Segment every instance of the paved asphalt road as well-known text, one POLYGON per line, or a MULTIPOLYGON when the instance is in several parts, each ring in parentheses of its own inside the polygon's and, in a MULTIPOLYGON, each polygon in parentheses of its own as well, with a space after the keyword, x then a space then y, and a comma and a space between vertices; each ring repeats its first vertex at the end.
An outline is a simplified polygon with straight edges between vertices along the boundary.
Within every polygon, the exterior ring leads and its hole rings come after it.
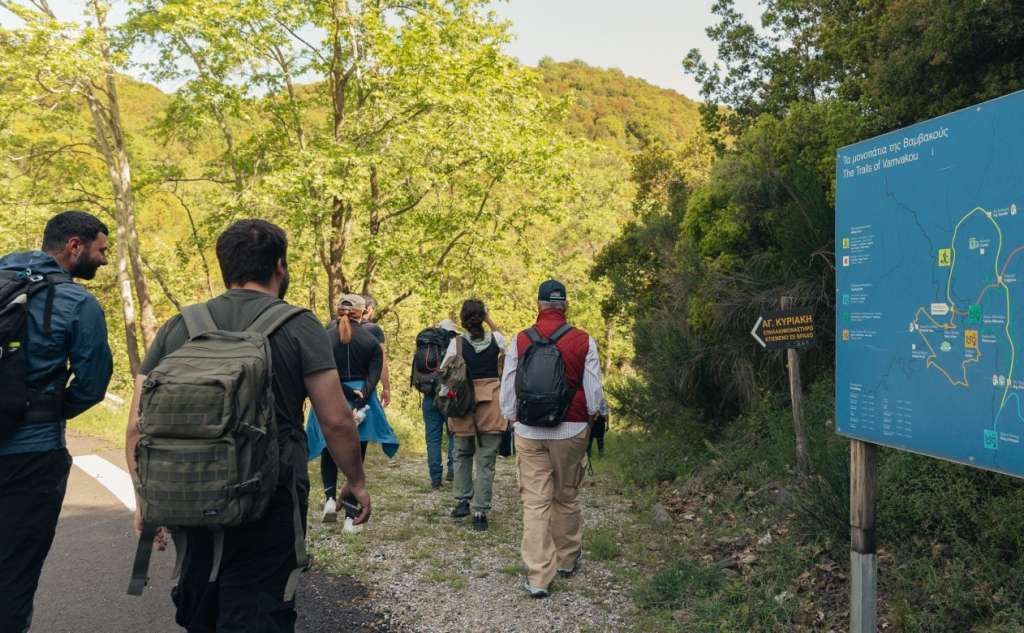
MULTIPOLYGON (((150 584, 141 598, 125 595, 136 541, 131 529, 131 513, 122 502, 95 479, 76 466, 72 468, 66 498, 52 549, 45 565, 35 603, 32 633, 176 633, 183 631, 173 623, 173 610, 169 595, 174 561, 173 548, 164 553, 154 552, 150 573, 150 584)), ((393 631, 385 617, 373 611, 367 590, 352 579, 332 577, 319 572, 304 574, 299 596, 299 631, 306 633, 332 633, 336 631, 393 631)), ((97 455, 124 469, 124 455, 96 439, 68 434, 69 449, 73 456, 97 455)))

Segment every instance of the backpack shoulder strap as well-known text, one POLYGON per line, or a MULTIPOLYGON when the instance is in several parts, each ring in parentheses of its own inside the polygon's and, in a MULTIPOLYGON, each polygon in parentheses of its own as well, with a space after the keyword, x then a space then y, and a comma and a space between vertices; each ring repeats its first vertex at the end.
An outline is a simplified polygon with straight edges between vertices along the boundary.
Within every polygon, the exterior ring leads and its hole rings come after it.
POLYGON ((50 273, 44 276, 45 281, 42 283, 45 285, 47 292, 44 308, 44 318, 43 323, 44 331, 47 335, 52 334, 52 320, 53 308, 55 297, 55 289, 57 285, 65 283, 73 283, 72 277, 65 273, 50 273))
POLYGON ((563 323, 559 328, 554 331, 549 339, 551 343, 555 343, 562 337, 574 328, 569 323, 563 323))
POLYGON ((201 303, 184 307, 181 313, 188 332, 188 336, 190 340, 196 337, 209 332, 219 330, 206 303, 201 303))
POLYGON ((158 530, 158 526, 146 523, 142 526, 142 530, 138 540, 129 586, 127 591, 127 595, 141 596, 148 581, 148 573, 154 538, 158 530))
POLYGON ((447 355, 447 345, 441 353, 441 362, 439 366, 439 370, 443 370, 447 367, 454 363, 456 358, 462 359, 464 362, 463 351, 463 337, 459 335, 455 338, 456 352, 452 357, 445 360, 445 356, 447 355))
POLYGON ((524 331, 533 344, 539 343, 544 340, 540 333, 536 327, 530 327, 524 331))
POLYGON ((246 329, 248 331, 257 332, 269 337, 274 332, 286 322, 290 319, 299 314, 308 310, 282 302, 273 304, 264 310, 259 315, 246 329))

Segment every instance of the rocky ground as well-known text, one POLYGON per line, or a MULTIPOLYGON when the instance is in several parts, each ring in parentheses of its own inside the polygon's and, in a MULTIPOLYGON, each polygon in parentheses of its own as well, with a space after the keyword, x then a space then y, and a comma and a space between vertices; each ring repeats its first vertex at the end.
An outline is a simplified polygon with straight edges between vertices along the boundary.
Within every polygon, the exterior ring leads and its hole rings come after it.
MULTIPOLYGON (((311 516, 309 543, 319 571, 354 578, 367 588, 367 596, 356 599, 368 601, 382 619, 343 630, 439 632, 489 631, 533 633, 537 631, 630 631, 631 598, 620 573, 615 575, 607 562, 595 559, 617 557, 618 544, 605 542, 608 534, 621 533, 622 500, 598 479, 589 478, 581 495, 590 552, 579 574, 568 580, 557 579, 547 600, 530 599, 523 590, 524 572, 519 555, 521 516, 513 459, 498 459, 489 532, 473 532, 470 519, 453 520, 447 516, 454 502, 450 481, 439 491, 431 490, 423 457, 399 458, 391 463, 373 449, 366 465, 374 504, 374 518, 364 531, 356 534, 343 533, 341 523, 321 524, 318 512, 311 516), (604 538, 592 541, 595 534, 604 538)), ((320 500, 316 473, 311 473, 314 489, 311 499, 320 500)))

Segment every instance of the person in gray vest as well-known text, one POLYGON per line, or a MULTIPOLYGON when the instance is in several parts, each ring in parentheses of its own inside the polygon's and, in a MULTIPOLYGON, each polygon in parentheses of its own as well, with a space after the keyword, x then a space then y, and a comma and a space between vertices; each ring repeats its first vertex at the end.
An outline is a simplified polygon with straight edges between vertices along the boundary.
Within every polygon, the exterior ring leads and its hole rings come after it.
MULTIPOLYGON (((312 312, 303 310, 270 332, 272 387, 279 443, 301 439, 301 450, 282 445, 295 458, 281 464, 277 487, 264 514, 258 520, 222 529, 222 540, 206 528, 185 528, 187 545, 178 584, 171 594, 177 609, 175 621, 191 632, 247 632, 288 633, 294 631, 297 616, 294 597, 296 581, 306 558, 304 544, 309 488, 302 406, 308 395, 317 414, 329 450, 348 479, 338 496, 355 498, 362 509, 354 521, 358 525, 370 519, 371 503, 366 488, 355 421, 343 394, 327 333, 312 312), (221 552, 219 569, 215 560, 218 546, 221 552)), ((260 219, 236 221, 217 238, 216 252, 227 291, 206 304, 211 319, 222 330, 243 331, 266 311, 282 305, 289 284, 286 235, 281 228, 260 219)), ((135 391, 126 434, 126 452, 130 472, 136 473, 136 446, 140 438, 139 407, 146 378, 166 356, 185 345, 189 329, 180 314, 165 322, 148 352, 135 382, 135 391)), ((166 535, 158 532, 153 545, 159 549, 166 546, 166 535)), ((135 525, 138 535, 146 529, 137 511, 135 525)))
POLYGON ((0 340, 0 383, 5 393, 12 393, 18 380, 28 392, 28 410, 17 414, 5 408, 0 410, 0 471, 0 631, 15 633, 27 631, 31 623, 33 602, 44 561, 52 544, 65 493, 71 462, 64 436, 66 420, 79 415, 103 399, 112 374, 112 358, 103 311, 95 297, 71 278, 92 279, 99 267, 105 265, 109 229, 99 219, 85 212, 67 211, 51 218, 44 229, 42 250, 14 253, 0 259, 0 298, 8 284, 27 283, 39 285, 39 290, 28 295, 28 318, 24 341, 0 340), (19 352, 26 353, 27 369, 20 377, 11 376, 11 362, 19 352))

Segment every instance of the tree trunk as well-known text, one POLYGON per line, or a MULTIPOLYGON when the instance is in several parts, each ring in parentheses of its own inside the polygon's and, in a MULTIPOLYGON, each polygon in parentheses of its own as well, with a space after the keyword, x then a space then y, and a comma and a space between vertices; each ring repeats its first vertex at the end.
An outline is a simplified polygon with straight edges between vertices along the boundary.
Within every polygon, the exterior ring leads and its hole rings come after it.
POLYGON ((332 208, 331 225, 333 233, 330 240, 329 257, 325 267, 328 277, 329 299, 329 311, 333 315, 341 295, 349 291, 348 282, 344 273, 343 262, 349 236, 352 230, 352 207, 339 198, 335 197, 332 202, 332 208))
MULTIPOLYGON (((369 226, 370 240, 375 240, 379 232, 381 223, 380 210, 380 191, 377 167, 371 165, 369 181, 371 196, 370 222, 369 226)), ((369 294, 378 261, 371 244, 366 257, 365 270, 361 293, 369 294)))
MULTIPOLYGON (((121 245, 127 249, 127 255, 131 268, 131 277, 139 303, 142 319, 141 323, 144 346, 148 347, 156 335, 157 324, 139 247, 135 221, 136 211, 131 181, 130 158, 126 147, 109 47, 104 44, 102 50, 106 65, 105 76, 106 103, 101 102, 96 90, 88 78, 81 80, 82 91, 92 115, 97 141, 105 160, 114 194, 119 236, 123 226, 124 232, 121 245)), ((106 37, 105 20, 109 6, 99 0, 93 0, 92 5, 98 28, 106 37)))
POLYGON ((146 277, 144 264, 142 260, 136 224, 136 209, 131 177, 130 159, 124 137, 114 75, 108 71, 106 79, 108 96, 109 118, 119 174, 117 179, 120 189, 118 196, 122 203, 127 232, 127 243, 135 289, 139 302, 141 314, 141 324, 145 348, 149 347, 156 335, 158 327, 146 277))
POLYGON ((116 230, 117 240, 117 283, 122 301, 122 310, 126 341, 126 348, 132 377, 138 375, 141 363, 139 354, 136 329, 137 327, 134 300, 131 282, 128 272, 128 261, 126 243, 126 230, 123 223, 118 221, 116 230))

